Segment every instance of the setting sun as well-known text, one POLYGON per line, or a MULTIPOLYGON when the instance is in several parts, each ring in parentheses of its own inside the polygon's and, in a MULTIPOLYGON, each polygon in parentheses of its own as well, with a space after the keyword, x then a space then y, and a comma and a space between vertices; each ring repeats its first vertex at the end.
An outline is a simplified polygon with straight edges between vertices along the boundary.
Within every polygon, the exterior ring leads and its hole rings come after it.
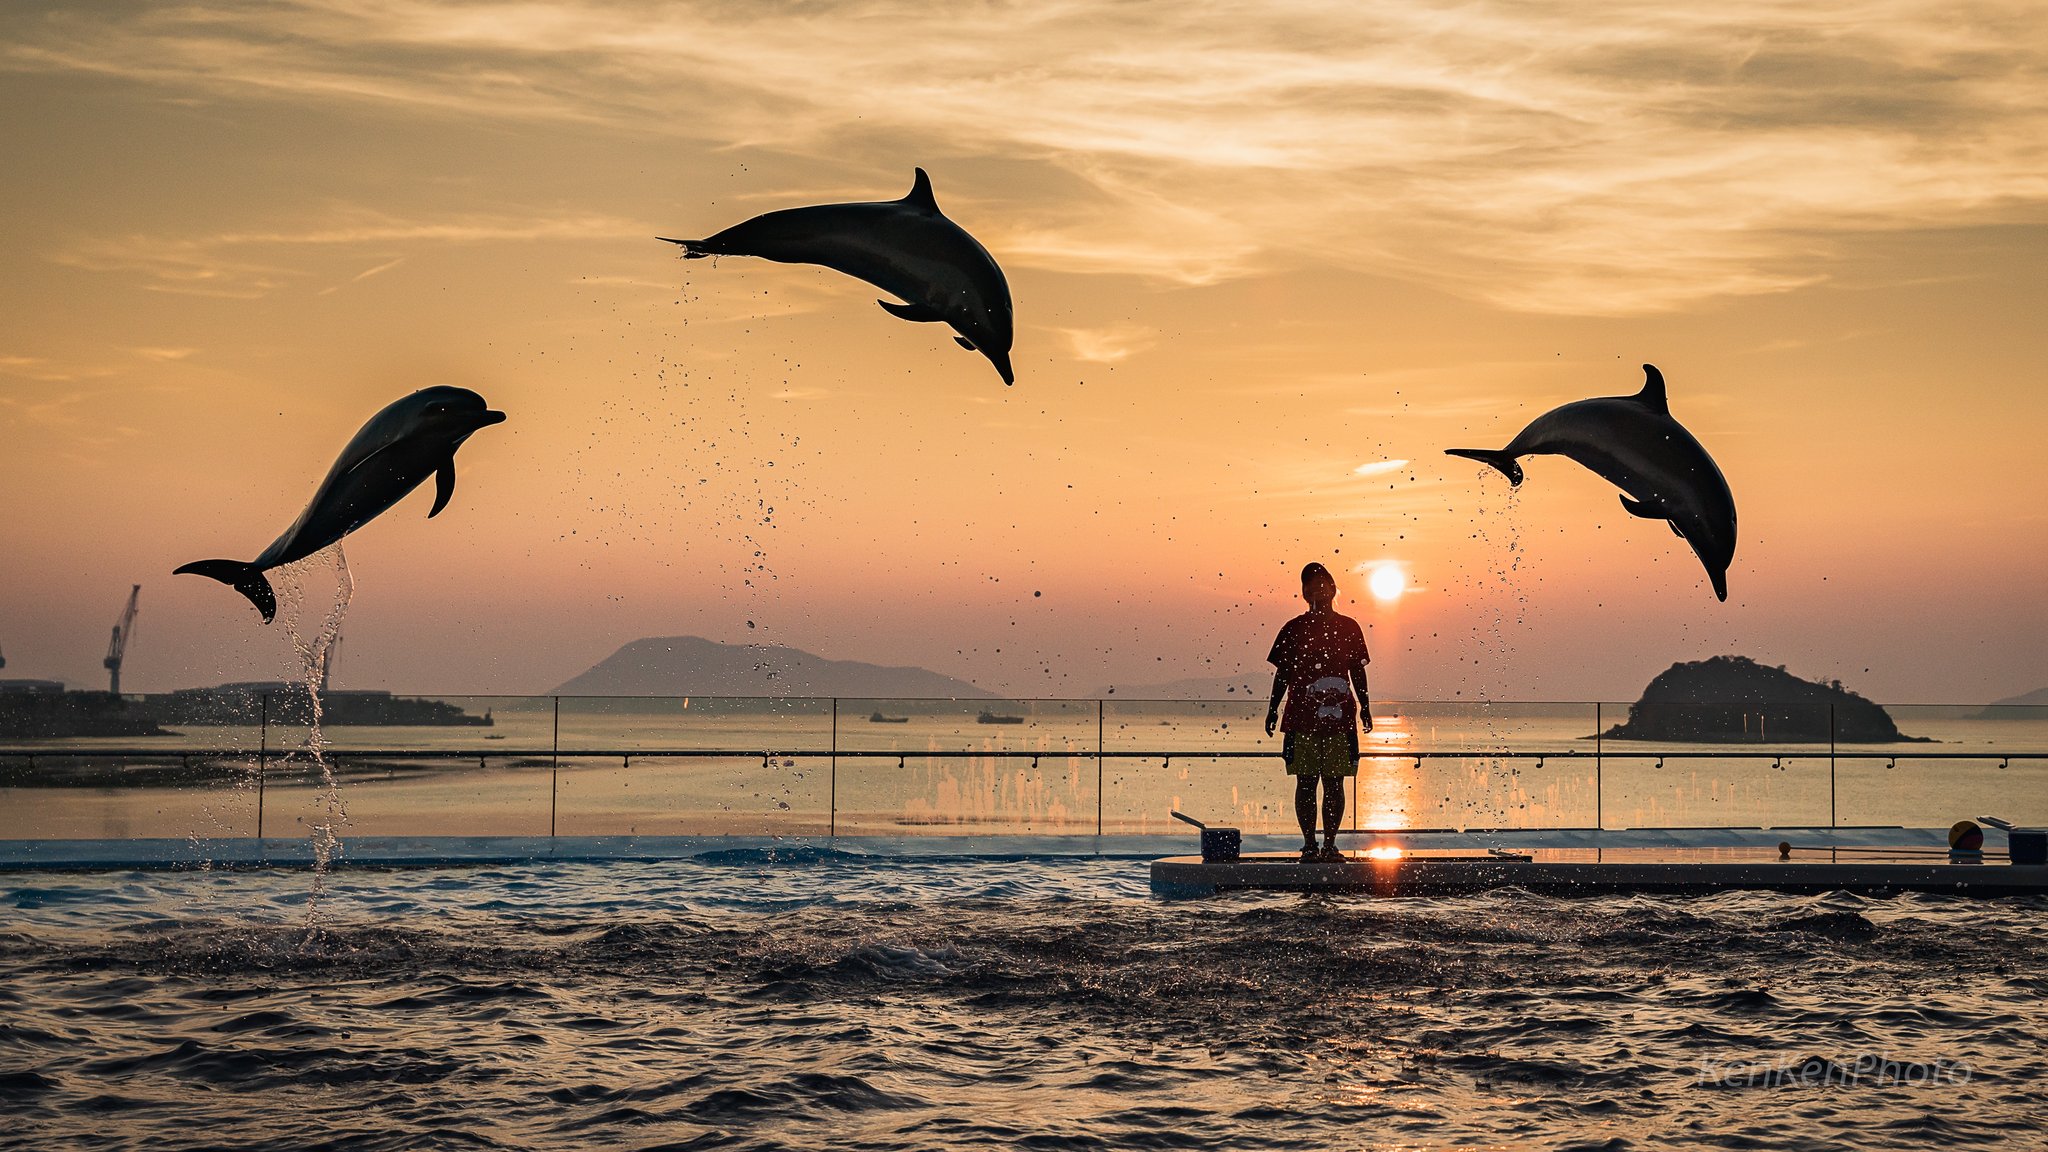
POLYGON ((1368 589, 1375 599, 1385 602, 1397 601, 1406 590, 1407 584, 1405 573, 1398 564, 1387 563, 1374 567, 1367 578, 1368 589))

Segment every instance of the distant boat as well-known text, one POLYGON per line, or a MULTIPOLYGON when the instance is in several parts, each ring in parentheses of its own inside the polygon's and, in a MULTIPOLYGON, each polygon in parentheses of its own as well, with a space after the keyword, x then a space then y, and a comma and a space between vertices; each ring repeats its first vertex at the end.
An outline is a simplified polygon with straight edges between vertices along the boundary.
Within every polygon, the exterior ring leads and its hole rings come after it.
POLYGON ((1000 715, 984 710, 977 716, 977 724, 1020 724, 1024 723, 1025 718, 1021 716, 1000 715))
POLYGON ((876 711, 869 718, 869 722, 881 724, 895 724, 908 723, 909 717, 895 717, 884 715, 881 711, 876 711))

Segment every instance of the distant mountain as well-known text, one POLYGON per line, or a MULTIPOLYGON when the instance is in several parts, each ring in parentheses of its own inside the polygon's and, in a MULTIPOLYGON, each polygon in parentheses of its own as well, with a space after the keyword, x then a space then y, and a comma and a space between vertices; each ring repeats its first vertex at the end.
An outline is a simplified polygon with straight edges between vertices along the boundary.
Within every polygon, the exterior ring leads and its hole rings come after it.
POLYGON ((1842 743, 1920 742, 1923 738, 1902 735, 1884 708, 1835 682, 1806 681, 1780 667, 1765 666, 1745 657, 1730 655, 1674 665, 1654 678, 1630 709, 1628 720, 1606 731, 1607 738, 1699 742, 1825 743, 1832 737, 1842 743))
POLYGON ((1991 707, 2016 706, 2048 706, 2048 686, 2044 688, 2012 697, 1992 702, 1991 707))
POLYGON ((1098 696, 1140 700, 1224 700, 1249 697, 1262 700, 1265 691, 1270 685, 1270 675, 1261 680, 1239 677, 1184 678, 1165 682, 1111 685, 1099 690, 1098 696))
POLYGON ((2034 691, 1996 701, 1973 715, 1974 720, 2034 720, 2039 714, 2031 710, 2048 706, 2048 687, 2034 691))
POLYGON ((758 645, 727 645, 700 637, 651 637, 628 643, 608 658, 556 688, 553 694, 574 696, 851 697, 874 699, 913 698, 994 699, 994 695, 964 681, 922 668, 880 666, 861 662, 832 660, 794 648, 758 645))

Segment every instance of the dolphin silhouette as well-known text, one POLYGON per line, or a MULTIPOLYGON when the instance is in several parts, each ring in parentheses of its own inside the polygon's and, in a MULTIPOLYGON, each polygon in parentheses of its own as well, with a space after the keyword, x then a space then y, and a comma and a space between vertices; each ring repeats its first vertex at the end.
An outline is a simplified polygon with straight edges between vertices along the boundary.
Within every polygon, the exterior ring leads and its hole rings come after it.
POLYGON ((1009 355, 1014 337, 1012 302, 1005 275, 985 248, 938 209, 928 174, 918 167, 912 190, 899 200, 810 206, 765 213, 700 240, 656 238, 683 247, 687 259, 722 255, 755 256, 779 262, 819 264, 855 277, 900 297, 905 303, 877 300, 882 308, 906 321, 947 323, 962 346, 987 356, 1008 386, 1014 379, 1009 355))
POLYGON ((447 504, 455 488, 454 452, 475 430, 504 421, 505 413, 489 410, 481 395, 463 388, 435 385, 399 399, 378 412, 350 440, 297 520, 253 561, 201 560, 174 569, 174 574, 196 573, 229 584, 253 602, 267 624, 274 618, 277 600, 264 572, 314 554, 344 537, 398 502, 431 475, 437 478, 437 495, 428 517, 438 514, 447 504))
POLYGON ((1726 601, 1726 573, 1736 547, 1736 514, 1732 494, 1720 470, 1699 442, 1669 414, 1663 376, 1654 365, 1645 364, 1646 385, 1634 396, 1593 398, 1562 405, 1532 420, 1503 450, 1449 449, 1446 454, 1478 460, 1499 470, 1517 487, 1524 477, 1517 456, 1556 453, 1574 460, 1623 489, 1622 505, 1632 516, 1669 521, 1674 532, 1689 543, 1704 566, 1718 599, 1726 601))

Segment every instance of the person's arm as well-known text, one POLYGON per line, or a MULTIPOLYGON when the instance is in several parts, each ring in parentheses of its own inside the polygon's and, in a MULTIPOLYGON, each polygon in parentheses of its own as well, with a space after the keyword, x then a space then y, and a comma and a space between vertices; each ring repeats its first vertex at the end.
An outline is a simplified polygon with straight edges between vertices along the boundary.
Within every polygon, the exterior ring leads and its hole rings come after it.
POLYGON ((1357 701, 1363 730, 1370 733, 1373 729, 1367 673, 1367 666, 1370 661, 1369 651, 1366 645, 1362 629, 1358 629, 1355 634, 1356 642, 1356 658, 1349 672, 1349 676, 1357 701))
POLYGON ((1284 673, 1276 672, 1271 689, 1268 712, 1265 721, 1265 731, 1268 737, 1273 736, 1280 717, 1280 708, 1286 685, 1284 673))

